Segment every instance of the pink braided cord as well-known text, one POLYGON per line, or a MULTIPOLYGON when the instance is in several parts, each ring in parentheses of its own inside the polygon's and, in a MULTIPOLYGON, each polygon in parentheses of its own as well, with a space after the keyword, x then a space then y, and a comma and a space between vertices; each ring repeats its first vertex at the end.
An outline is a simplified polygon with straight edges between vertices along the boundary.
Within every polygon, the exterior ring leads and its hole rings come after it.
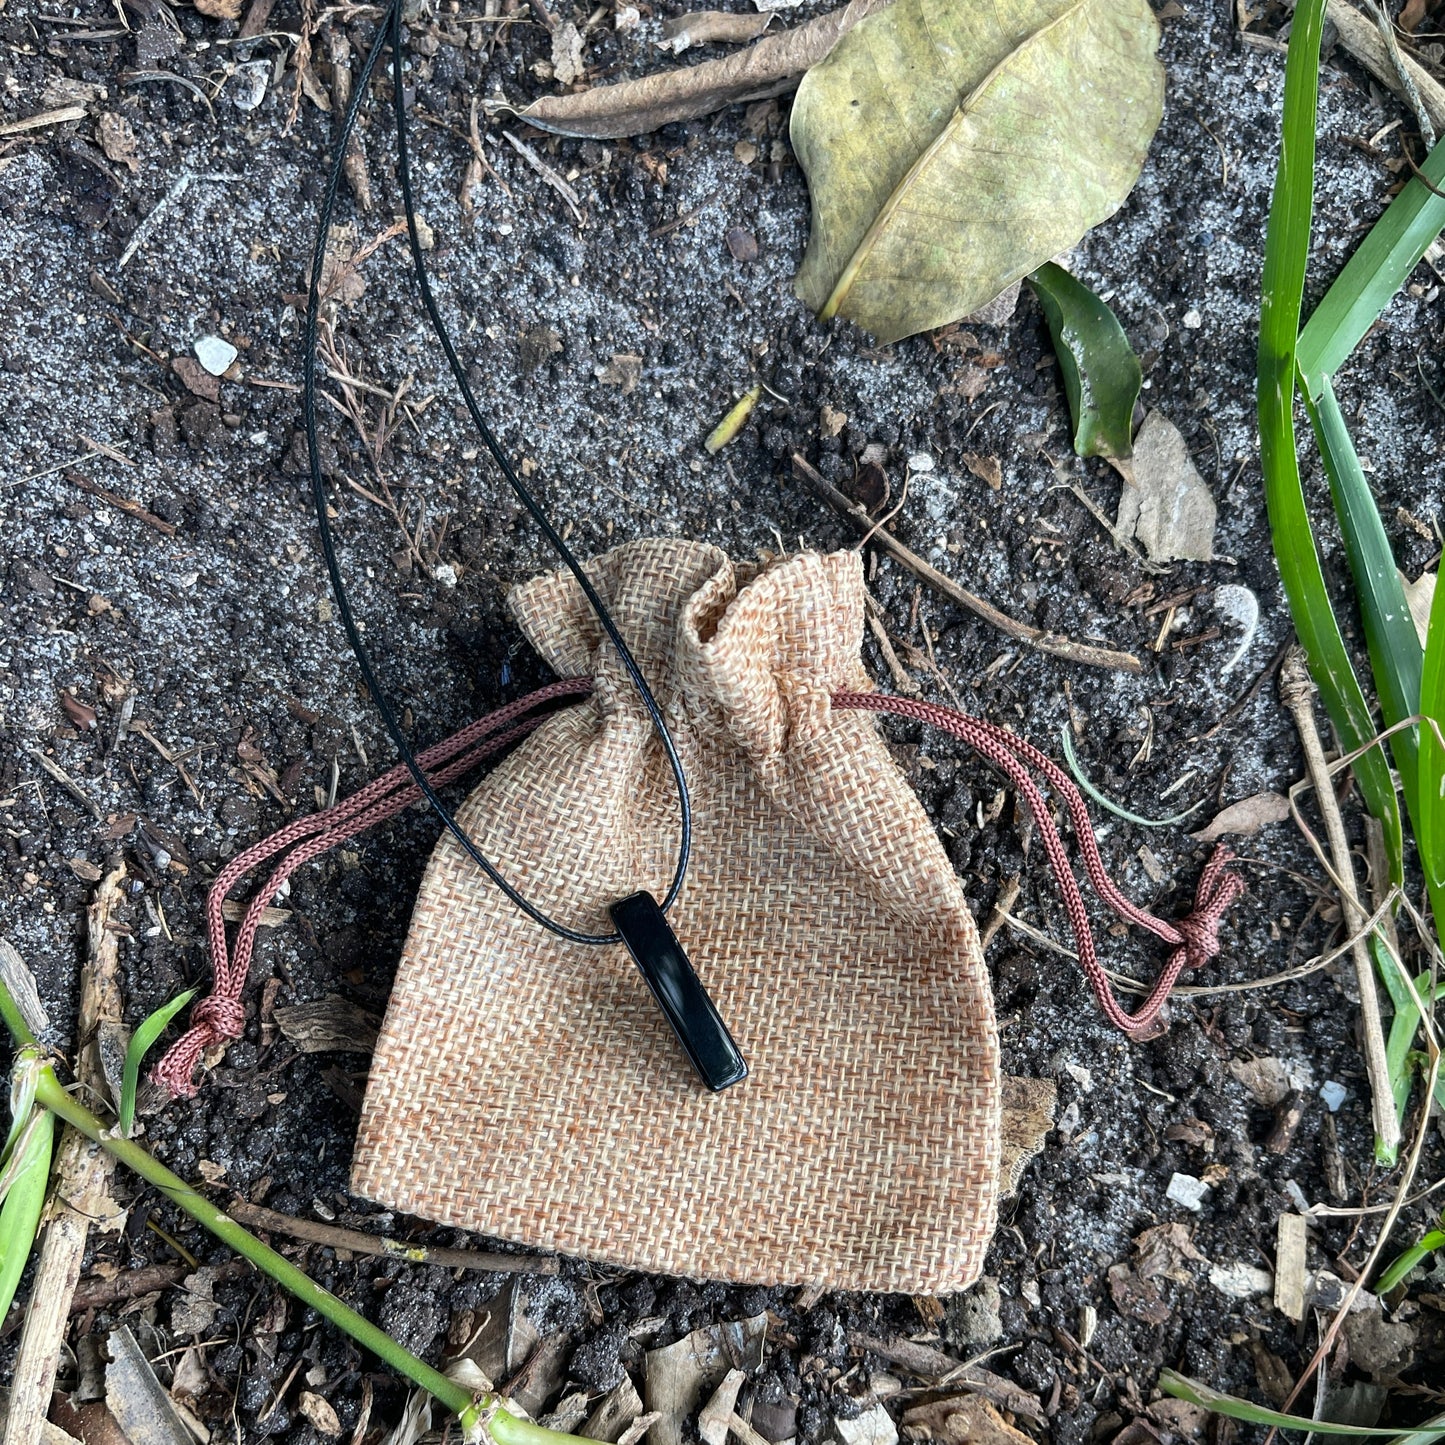
MULTIPOLYGON (((208 1047, 243 1036, 246 1013, 240 997, 248 976, 262 914, 297 867, 396 814, 422 797, 406 765, 398 765, 357 792, 327 809, 298 819, 237 856, 220 872, 207 897, 208 940, 213 966, 212 993, 193 1008, 189 1028, 152 1070, 152 1079, 174 1096, 194 1096, 193 1071, 208 1047), (243 876, 287 848, 293 849, 250 901, 231 948, 227 945, 223 908, 226 898, 243 876)), ((560 699, 577 700, 593 691, 590 678, 567 679, 544 687, 475 722, 420 754, 417 760, 435 786, 445 784, 467 773, 485 758, 534 730, 549 714, 526 716, 535 709, 560 699)))
POLYGON ((1226 869, 1233 856, 1224 845, 1217 846, 1199 879, 1193 912, 1171 924, 1140 908, 1123 895, 1105 870, 1082 795, 1071 779, 1051 760, 1026 741, 997 726, 925 701, 867 693, 837 693, 832 696, 833 707, 892 713, 920 721, 958 737, 1006 775, 1033 814, 1062 897, 1081 966, 1107 1019, 1131 1037, 1148 1036, 1183 969, 1201 966, 1219 954, 1218 926, 1225 912, 1244 890, 1242 878, 1226 869), (1147 929, 1174 948, 1159 976, 1137 1013, 1130 1015, 1121 1007, 1098 958, 1084 900, 1044 798, 1025 765, 1038 770, 1068 809, 1086 871, 1095 892, 1120 918, 1147 929))
MULTIPOLYGON (((1105 870, 1082 795, 1071 779, 1050 759, 1026 741, 997 726, 935 704, 881 694, 841 692, 831 696, 835 709, 893 713, 939 728, 966 743, 1008 777, 1033 814, 1074 935, 1079 962, 1107 1019, 1134 1039, 1152 1036, 1165 1002, 1183 970, 1200 966, 1219 954, 1218 927, 1225 911, 1245 889, 1241 878, 1226 869, 1233 856, 1223 845, 1216 848, 1198 882, 1194 911, 1171 924, 1140 908, 1123 895, 1105 870), (1098 958, 1084 900, 1048 806, 1028 768, 1038 771, 1068 810, 1088 877, 1098 897, 1125 921, 1145 928, 1173 947, 1170 956, 1142 1005, 1132 1016, 1121 1007, 1098 958)), ((413 804, 422 796, 405 765, 399 765, 343 801, 291 823, 233 859, 218 876, 207 898, 208 935, 214 975, 212 993, 193 1008, 189 1029, 154 1068, 152 1079, 175 1096, 192 1096, 197 1090, 192 1076, 206 1048, 242 1036, 246 1017, 241 999, 263 913, 296 868, 413 804), (227 945, 223 908, 226 897, 244 875, 286 849, 291 850, 249 902, 232 948, 227 945)), ((418 760, 434 784, 445 784, 467 773, 486 757, 533 731, 549 714, 528 715, 554 701, 579 699, 592 691, 592 679, 578 677, 547 686, 479 720, 421 754, 418 760)))

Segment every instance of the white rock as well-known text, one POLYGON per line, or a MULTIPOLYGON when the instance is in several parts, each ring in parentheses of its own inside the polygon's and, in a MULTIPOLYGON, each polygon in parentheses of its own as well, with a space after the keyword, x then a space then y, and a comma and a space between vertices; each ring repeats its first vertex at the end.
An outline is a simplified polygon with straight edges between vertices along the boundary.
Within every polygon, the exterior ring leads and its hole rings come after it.
POLYGON ((1273 1286, 1273 1276, 1268 1270, 1238 1262, 1227 1265, 1215 1265, 1210 1270, 1209 1279, 1214 1288, 1228 1297, 1240 1299, 1269 1294, 1273 1286))
POLYGON ((1199 329, 1202 325, 1203 318, 1201 312, 1196 308, 1192 308, 1182 316, 1182 325, 1188 329, 1199 329))
POLYGON ((910 455, 907 463, 908 469, 913 472, 924 473, 933 471, 935 467, 935 461, 931 455, 923 453, 910 455))
POLYGON ((432 573, 433 579, 446 588, 455 588, 458 584, 458 575, 454 566, 448 563, 441 563, 434 567, 432 573))
POLYGON ((1319 1095, 1329 1111, 1333 1113, 1337 1112, 1348 1095, 1348 1091, 1344 1085, 1332 1080, 1327 1080, 1320 1088, 1319 1095))
POLYGON ((1203 1200, 1210 1190, 1210 1185, 1195 1176, 1175 1172, 1171 1177, 1166 1193, 1166 1199, 1192 1211, 1200 1212, 1203 1200))
POLYGON ((843 1445, 897 1445, 899 1437, 896 1427, 884 1406, 879 1404, 852 1420, 836 1419, 834 1423, 836 1432, 843 1445))
POLYGON ((222 376, 237 359, 238 351, 232 344, 217 336, 207 335, 196 340, 193 347, 196 356, 203 368, 209 373, 215 376, 222 376))

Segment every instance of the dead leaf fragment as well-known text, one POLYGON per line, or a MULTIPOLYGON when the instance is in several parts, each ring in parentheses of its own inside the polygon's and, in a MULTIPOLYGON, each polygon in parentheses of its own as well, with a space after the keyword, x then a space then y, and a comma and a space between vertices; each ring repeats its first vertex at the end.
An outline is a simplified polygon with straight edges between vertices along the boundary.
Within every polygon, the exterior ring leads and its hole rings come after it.
MULTIPOLYGON (((899 1433, 883 1403, 879 1403, 850 1419, 835 1417, 834 1430, 843 1445, 897 1445, 899 1433)), ((985 1409, 990 1408, 983 1402, 978 1402, 985 1409)))
POLYGON ((209 18, 224 20, 234 20, 240 17, 242 6, 242 0, 194 0, 196 11, 209 18))
POLYGON ((109 1333, 108 1348, 111 1359, 105 1370, 106 1404, 131 1445, 194 1445, 194 1441, 172 1402, 128 1328, 119 1325, 109 1333))
POLYGON ((335 1410, 329 1402, 321 1396, 311 1391, 302 1391, 298 1401, 299 1411, 314 1427, 320 1434, 330 1437, 340 1436, 341 1425, 335 1410))
POLYGON ((675 1344, 646 1353, 645 1396, 648 1411, 661 1416, 651 1428, 652 1445, 682 1445, 684 1419, 699 1405, 705 1392, 720 1384, 731 1369, 751 1370, 761 1362, 767 1315, 759 1315, 739 1321, 696 1330, 675 1344))
POLYGON ((1161 411, 1150 411, 1135 436, 1133 457, 1129 463, 1116 463, 1126 482, 1120 497, 1117 526, 1120 533, 1141 543, 1151 561, 1211 560, 1217 512, 1212 495, 1191 459, 1183 434, 1161 411))
POLYGON ((994 491, 1000 491, 1002 484, 1002 475, 1001 464, 997 458, 966 451, 962 456, 963 463, 973 475, 983 481, 994 491))
POLYGON ((710 43, 741 43, 753 40, 765 32, 773 16, 768 13, 757 14, 710 11, 698 11, 664 21, 662 47, 679 54, 692 46, 710 43))
POLYGON ((187 390, 207 401, 218 402, 220 395, 220 379, 210 374, 194 357, 184 355, 174 357, 171 364, 173 370, 187 390))
POLYGON ((1000 1174, 1006 1193, 1015 1193, 1027 1163, 1042 1150, 1048 1133, 1054 1126, 1057 1102, 1057 1087, 1051 1080, 1005 1075, 1002 1081, 1001 1098, 1000 1174))
POLYGON ((568 86, 581 78, 585 70, 582 36, 575 23, 569 20, 558 27, 552 37, 552 65, 555 78, 560 85, 568 86))
POLYGON ((642 357, 632 353, 613 353, 608 363, 595 369, 596 379, 604 384, 619 387, 623 395, 631 395, 640 383, 642 370, 642 357))
POLYGON ((1430 572, 1423 573, 1416 581, 1410 582, 1401 571, 1399 575, 1409 609, 1422 648, 1426 645, 1429 621, 1434 599, 1437 577, 1436 573, 1430 572))
POLYGON ((849 5, 787 30, 760 39, 745 50, 726 57, 589 90, 580 94, 545 97, 521 110, 503 106, 537 128, 559 134, 610 140, 648 133, 670 123, 712 113, 724 106, 772 97, 793 88, 800 76, 834 47, 841 36, 865 16, 887 5, 891 0, 850 0, 849 5))
POLYGON ((133 173, 139 170, 137 143, 130 122, 123 115, 107 112, 99 116, 97 123, 97 131, 102 149, 107 158, 114 163, 127 166, 133 173))
POLYGON ((1252 837, 1267 825, 1287 820, 1290 815, 1290 804, 1284 796, 1266 790, 1228 805, 1203 829, 1190 835, 1193 840, 1200 842, 1212 842, 1225 835, 1252 837))

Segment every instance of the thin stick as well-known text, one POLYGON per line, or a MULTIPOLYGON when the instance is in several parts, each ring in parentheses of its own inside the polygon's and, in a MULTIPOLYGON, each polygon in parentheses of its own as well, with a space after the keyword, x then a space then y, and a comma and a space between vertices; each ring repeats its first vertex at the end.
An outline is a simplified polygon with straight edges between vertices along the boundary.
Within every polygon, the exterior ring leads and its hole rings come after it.
POLYGON ((1046 653, 1079 663, 1135 673, 1142 672, 1142 664, 1131 654, 1091 646, 1021 623, 965 589, 909 549, 884 528, 877 527, 867 512, 831 485, 797 452, 791 458, 796 475, 833 509, 852 522, 908 570, 953 601, 977 615, 1008 636, 1046 653))
POLYGON ((1362 1043, 1372 1097, 1372 1113, 1379 1146, 1393 1156, 1400 1143, 1400 1129, 1394 1103, 1374 971, 1362 925, 1368 915, 1360 903, 1348 839, 1313 712, 1315 689, 1302 648, 1294 647, 1281 666, 1279 694, 1295 721, 1327 834, 1347 930, 1355 938, 1351 951, 1360 995, 1362 1043))
POLYGON ((84 806, 97 820, 101 820, 103 816, 101 809, 60 766, 37 748, 26 745, 22 748, 30 757, 70 795, 84 806))
POLYGON ((238 1200, 229 1207, 230 1216, 251 1228, 285 1234, 294 1238, 359 1254, 403 1259, 410 1262, 484 1271, 549 1275, 558 1273, 559 1261, 553 1256, 517 1255, 416 1245, 356 1230, 290 1216, 238 1200))
MULTIPOLYGON (((1329 0, 1327 15, 1336 28, 1341 45, 1382 83, 1414 108, 1414 101, 1404 90, 1401 79, 1390 53, 1374 22, 1345 0, 1329 0)), ((1431 123, 1438 129, 1445 129, 1445 89, 1418 61, 1402 55, 1402 69, 1416 89, 1419 103, 1431 123)))
MULTIPOLYGON (((48 1221, 15 1364, 3 1445, 40 1445, 48 1411, 91 1222, 100 1230, 116 1231, 125 1218, 110 1192, 114 1160, 73 1128, 65 1128, 57 1154, 55 1184, 47 1212, 48 1221)), ((102 1095, 106 1088, 97 1038, 102 1026, 121 1026, 117 936, 108 929, 112 910, 120 898, 125 869, 119 865, 100 882, 88 912, 88 950, 81 974, 78 1031, 82 1043, 77 1072, 82 1085, 102 1095)))

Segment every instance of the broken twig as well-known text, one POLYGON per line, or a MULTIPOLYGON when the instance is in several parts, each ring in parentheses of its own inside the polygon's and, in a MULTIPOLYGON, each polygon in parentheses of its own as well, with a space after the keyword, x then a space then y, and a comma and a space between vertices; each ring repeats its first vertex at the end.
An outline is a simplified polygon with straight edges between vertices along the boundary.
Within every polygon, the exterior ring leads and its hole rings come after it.
POLYGON ((558 1272, 558 1260, 552 1256, 506 1254, 416 1245, 361 1231, 293 1217, 238 1200, 231 1205, 228 1211, 233 1218, 244 1225, 359 1254, 400 1259, 410 1262, 491 1272, 553 1274, 558 1272))

